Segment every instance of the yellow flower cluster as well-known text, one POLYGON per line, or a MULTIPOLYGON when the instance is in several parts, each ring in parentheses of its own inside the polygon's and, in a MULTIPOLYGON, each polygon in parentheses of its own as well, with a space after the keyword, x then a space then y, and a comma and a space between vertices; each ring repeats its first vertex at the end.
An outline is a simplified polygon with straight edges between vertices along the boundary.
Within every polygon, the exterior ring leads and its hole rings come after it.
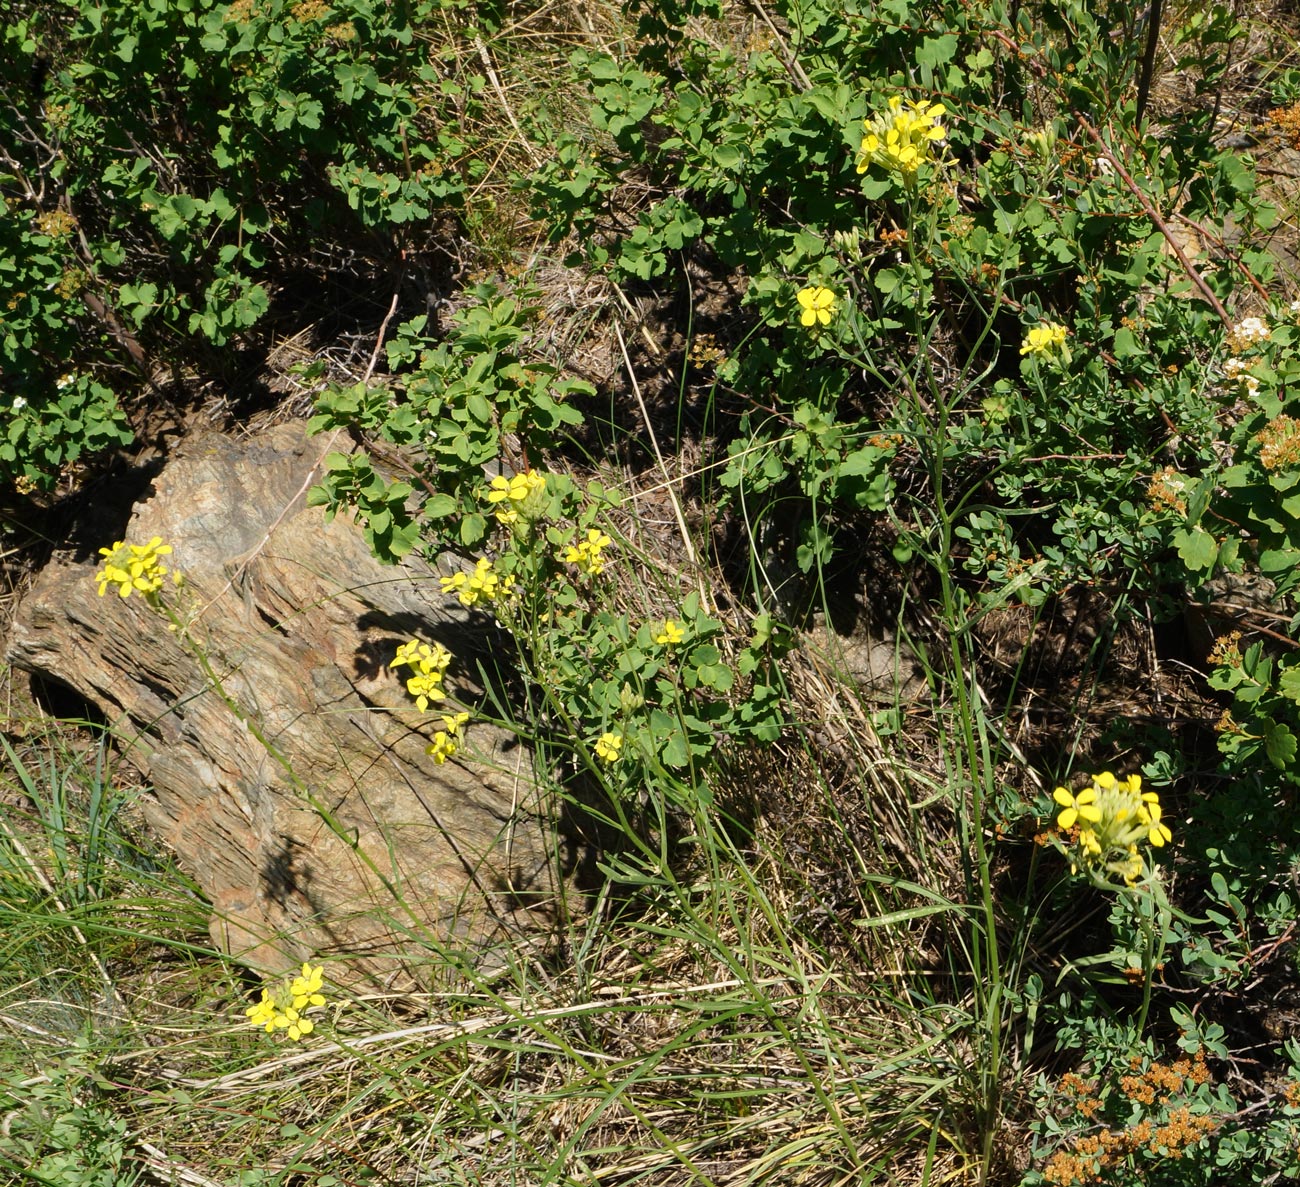
POLYGON ((61 239, 69 236, 77 229, 77 222, 71 214, 62 210, 55 210, 39 214, 34 221, 35 228, 39 233, 54 239, 61 239))
POLYGON ((805 287, 797 293, 796 298, 801 309, 800 320, 802 326, 813 329, 829 325, 835 315, 837 304, 836 294, 829 288, 814 285, 805 287))
POLYGON ((1053 322, 1045 322, 1031 328, 1026 335, 1020 348, 1020 355, 1044 355, 1056 353, 1065 346, 1067 333, 1066 326, 1053 322))
POLYGON ((494 601, 509 594, 514 584, 513 575, 501 576, 496 572, 492 563, 485 558, 479 558, 472 573, 459 572, 439 579, 444 593, 456 593, 460 601, 467 606, 472 606, 481 601, 494 601))
POLYGON ((440 765, 459 750, 460 734, 461 729, 469 721, 469 712, 461 712, 441 717, 445 729, 436 732, 432 744, 426 749, 426 753, 432 756, 436 764, 440 765))
POLYGON ((445 700, 447 695, 442 686, 442 680, 451 660, 451 653, 439 643, 429 644, 413 639, 398 648, 395 657, 388 667, 408 666, 412 674, 406 680, 407 691, 416 699, 417 708, 422 712, 427 710, 430 702, 445 700))
POLYGON ((1186 496, 1189 489, 1188 479, 1172 466, 1165 466, 1153 475, 1147 487, 1146 496, 1149 505, 1156 511, 1171 511, 1185 516, 1187 509, 1186 496))
POLYGON ((264 1028, 268 1034, 283 1028, 291 1040, 297 1041, 314 1030, 313 1021, 305 1016, 305 1010, 314 1007, 324 1007, 327 998, 320 992, 323 985, 323 966, 312 966, 308 963, 303 963, 300 974, 291 980, 284 980, 273 989, 262 988, 260 1002, 244 1012, 252 1025, 264 1028))
POLYGON ((901 96, 892 96, 888 104, 888 110, 865 123, 865 134, 860 146, 856 172, 864 174, 873 162, 901 174, 905 180, 911 180, 922 163, 933 158, 933 145, 944 139, 947 133, 939 121, 947 112, 942 104, 910 100, 905 107, 901 96))
MULTIPOLYGON (((127 598, 134 590, 148 598, 162 588, 164 577, 168 571, 160 559, 172 552, 171 546, 163 543, 161 537, 155 536, 145 545, 126 545, 124 541, 118 541, 110 548, 101 548, 98 553, 105 558, 103 568, 95 577, 99 585, 98 594, 102 597, 110 586, 116 586, 120 597, 127 598)), ((180 585, 181 579, 179 572, 173 572, 173 581, 180 585)))
POLYGON ((597 529, 593 528, 587 531, 586 538, 575 545, 570 545, 562 556, 563 561, 576 564, 582 572, 592 576, 600 575, 607 563, 603 555, 603 550, 611 544, 611 537, 597 529))
POLYGON ((1104 880, 1116 875, 1127 885, 1131 886, 1144 874, 1145 862, 1137 847, 1140 843, 1162 848, 1171 838, 1170 829, 1162 822, 1162 810, 1157 793, 1141 791, 1141 776, 1135 774, 1121 780, 1108 771, 1092 777, 1091 784, 1075 794, 1062 787, 1055 788, 1053 798, 1061 810, 1056 818, 1058 826, 1071 835, 1069 847, 1073 870, 1082 866, 1104 880))
POLYGON ((595 742, 595 754, 607 764, 617 763, 621 755, 622 737, 607 731, 595 742))
POLYGON ((492 479, 486 501, 497 506, 495 517, 503 524, 510 525, 522 518, 527 521, 537 520, 544 512, 546 504, 545 494, 547 485, 545 476, 530 469, 507 478, 500 475, 492 479))

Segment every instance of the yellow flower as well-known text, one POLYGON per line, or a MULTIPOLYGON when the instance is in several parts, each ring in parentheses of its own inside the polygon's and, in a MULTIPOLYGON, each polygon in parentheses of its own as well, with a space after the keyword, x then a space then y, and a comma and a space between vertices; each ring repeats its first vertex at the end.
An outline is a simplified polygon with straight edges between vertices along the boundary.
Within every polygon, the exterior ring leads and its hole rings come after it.
POLYGON ((500 591, 500 579, 494 569, 492 563, 485 558, 480 558, 476 563, 475 571, 469 575, 467 588, 479 598, 486 600, 494 600, 500 591))
POLYGON ((463 572, 458 572, 452 575, 440 577, 440 582, 443 593, 459 593, 464 590, 467 584, 467 575, 463 572))
POLYGON ((933 159, 933 145, 946 137, 946 131, 938 121, 947 113, 942 104, 910 100, 905 108, 901 96, 892 96, 889 101, 887 110, 864 124, 865 134, 860 146, 856 172, 865 173, 872 162, 899 173, 910 182, 923 162, 933 159))
POLYGON ((1169 827, 1162 822, 1162 810, 1161 806, 1151 793, 1147 794, 1152 797, 1139 810, 1139 820, 1147 829, 1147 838, 1153 847, 1162 847, 1173 838, 1169 827))
POLYGON ((451 653, 439 643, 427 644, 415 638, 398 647, 394 658, 389 667, 408 665, 415 671, 427 674, 436 671, 445 672, 452 658, 451 653))
POLYGON ((458 746, 456 740, 445 731, 436 731, 433 741, 426 749, 426 753, 433 757, 434 762, 439 765, 443 764, 446 760, 457 752, 458 746))
POLYGON ((1101 819, 1100 810, 1095 806, 1096 790, 1092 787, 1082 789, 1077 796, 1059 786, 1053 793, 1053 799, 1065 809, 1057 816, 1058 826, 1065 830, 1072 828, 1078 819, 1094 823, 1101 819))
POLYGON ((314 1029, 314 1025, 311 1020, 301 1016, 297 1010, 291 1007, 286 1012, 288 1024, 286 1033, 291 1040, 297 1041, 314 1029))
POLYGON ((420 644, 419 639, 413 639, 398 646, 394 659, 387 665, 391 668, 416 661, 420 644))
POLYGON ((622 743, 622 737, 606 731, 597 741, 595 745, 595 752, 598 757, 608 764, 613 764, 619 760, 622 743))
POLYGON ((439 643, 429 644, 413 639, 398 648, 390 667, 405 665, 412 670, 406 682, 407 691, 416 699, 417 708, 422 712, 426 711, 430 702, 446 699, 446 695, 441 686, 444 675, 452 659, 451 653, 439 643))
POLYGON ((293 1008, 300 1011, 310 1006, 325 1006, 326 998, 319 992, 323 984, 323 966, 312 966, 308 963, 303 963, 301 974, 292 981, 290 991, 293 1001, 293 1008))
POLYGON ((808 328, 829 325, 835 315, 837 304, 837 297, 833 290, 820 286, 812 285, 801 289, 797 294, 797 301, 802 311, 800 317, 801 325, 808 328))
POLYGON ((425 713, 431 701, 440 701, 446 699, 446 692, 441 688, 442 672, 420 672, 409 677, 406 683, 408 693, 415 698, 417 710, 425 713))
POLYGON ((682 642, 685 637, 680 624, 670 619, 664 622, 660 631, 654 635, 654 642, 661 645, 673 646, 682 642))
POLYGON ((297 1041, 314 1030, 313 1021, 305 1016, 306 1009, 326 1006, 326 999, 321 990, 323 983, 323 967, 303 963, 300 974, 291 979, 285 978, 272 988, 262 988, 259 1002, 244 1012, 251 1024, 273 1034, 278 1029, 284 1030, 291 1041, 297 1041))
POLYGON ((98 594, 102 597, 110 586, 116 586, 120 597, 127 598, 134 590, 148 599, 162 587, 167 570, 160 558, 173 552, 171 546, 163 543, 161 537, 155 536, 145 545, 128 545, 119 540, 110 548, 101 548, 98 553, 104 558, 104 567, 95 577, 99 585, 98 594))
POLYGON ((562 558, 565 562, 577 564, 580 570, 591 576, 599 575, 604 569, 606 562, 601 552, 612 543, 610 536, 592 527, 588 531, 585 539, 567 548, 562 558))
POLYGON ((1170 842, 1173 834, 1165 823, 1157 792, 1143 791, 1141 776, 1136 773, 1119 779, 1109 771, 1092 776, 1091 785, 1074 795, 1062 788, 1057 788, 1052 797, 1062 808, 1057 821, 1064 830, 1079 822, 1078 836, 1057 843, 1070 859, 1072 872, 1083 866, 1090 870, 1095 884, 1115 887, 1121 881, 1130 888, 1150 869, 1139 847, 1144 844, 1159 848, 1170 842))
POLYGON ((508 479, 503 476, 493 477, 487 498, 490 503, 497 503, 508 500, 515 502, 523 502, 538 490, 545 488, 546 482, 544 477, 531 469, 517 474, 508 479))
POLYGON ((481 600, 492 601, 510 592, 514 582, 513 575, 502 577, 496 572, 491 561, 480 557, 472 573, 461 572, 439 578, 443 593, 456 593, 463 605, 472 606, 481 600))
POLYGON ((1020 349, 1020 355, 1044 355, 1058 352, 1065 346, 1067 333, 1066 326, 1053 322, 1045 322, 1031 328, 1027 333, 1020 349))
POLYGON ((531 469, 507 478, 499 475, 492 479, 487 495, 487 502, 499 505, 495 515, 499 522, 508 525, 515 523, 522 517, 530 521, 537 519, 546 511, 546 477, 531 469))
POLYGON ((261 992, 261 999, 258 1004, 244 1011, 254 1026, 263 1026, 268 1033, 272 1033, 275 1028, 275 1019, 276 1013, 275 1000, 269 990, 263 988, 261 992))
POLYGON ((452 715, 444 715, 442 719, 444 729, 436 732, 432 744, 426 749, 426 753, 432 756, 436 764, 440 765, 459 750, 458 737, 461 729, 469 719, 467 711, 452 715))

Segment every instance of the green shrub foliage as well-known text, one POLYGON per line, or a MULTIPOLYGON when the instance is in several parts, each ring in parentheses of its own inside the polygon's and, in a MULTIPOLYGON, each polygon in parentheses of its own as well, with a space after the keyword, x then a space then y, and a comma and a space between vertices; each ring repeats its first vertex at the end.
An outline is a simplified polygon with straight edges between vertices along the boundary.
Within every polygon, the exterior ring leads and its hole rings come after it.
POLYGON ((118 398, 131 381, 113 373, 125 362, 143 368, 202 359, 204 346, 225 347, 264 317, 280 290, 350 256, 388 253, 441 210, 455 209, 467 184, 485 171, 455 129, 472 97, 419 31, 443 5, 391 5, 378 0, 132 3, 20 3, 0 25, 0 193, 5 209, 0 256, 0 373, 16 407, 0 449, 0 475, 47 483, 65 462, 130 438, 118 398))

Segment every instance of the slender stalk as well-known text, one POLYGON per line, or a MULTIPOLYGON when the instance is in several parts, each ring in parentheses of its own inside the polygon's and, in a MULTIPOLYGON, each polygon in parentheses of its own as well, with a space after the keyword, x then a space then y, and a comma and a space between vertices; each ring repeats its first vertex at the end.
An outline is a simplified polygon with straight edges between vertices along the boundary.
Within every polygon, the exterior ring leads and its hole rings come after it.
POLYGON ((1149 97, 1159 39, 1162 16, 1163 0, 1151 0, 1148 11, 1147 36, 1140 68, 1137 92, 1135 126, 1140 130, 1149 97))
MULTIPOLYGON (((940 582, 942 619, 948 638, 947 665, 956 707, 957 744, 952 749, 956 789, 969 785, 969 815, 956 805, 967 865, 967 893, 977 901, 977 914, 971 930, 971 969, 977 1028, 982 1032, 978 1065, 981 1132, 980 1186, 988 1183, 1000 1104, 1003 1010, 1003 973, 998 941, 990 855, 986 841, 987 780, 992 776, 993 764, 985 733, 976 725, 982 711, 978 696, 973 693, 974 675, 965 653, 967 617, 962 594, 955 583, 951 566, 956 517, 963 503, 959 498, 956 511, 950 507, 945 487, 944 463, 950 416, 963 390, 945 392, 929 364, 928 333, 917 310, 916 324, 921 366, 914 392, 914 415, 922 417, 917 391, 923 383, 932 403, 929 419, 933 422, 928 461, 933 517, 930 561, 940 582)), ((924 276, 915 245, 919 196, 909 187, 908 202, 908 254, 919 295, 924 290, 924 276)))

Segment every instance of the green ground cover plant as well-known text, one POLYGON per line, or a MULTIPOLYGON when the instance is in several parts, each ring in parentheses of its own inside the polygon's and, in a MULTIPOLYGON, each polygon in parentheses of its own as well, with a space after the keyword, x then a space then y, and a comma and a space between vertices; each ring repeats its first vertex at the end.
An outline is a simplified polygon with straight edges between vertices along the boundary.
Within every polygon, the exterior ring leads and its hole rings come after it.
POLYGON ((461 69, 469 42, 497 28, 490 12, 438 0, 417 4, 194 2, 160 4, 17 4, 3 18, 0 189, 5 211, 0 289, 0 362, 9 403, 0 474, 45 487, 56 481, 62 467, 131 440, 133 426, 118 396, 124 367, 146 375, 145 406, 167 400, 166 388, 183 374, 222 375, 222 348, 258 346, 258 326, 278 302, 297 301, 317 317, 307 290, 317 284, 345 301, 343 279, 429 248, 430 235, 450 213, 464 211, 467 188, 484 183, 490 166, 459 132, 481 120, 484 76, 461 69))
MULTIPOLYGON (((777 6, 783 31, 739 49, 733 35, 698 36, 720 8, 645 6, 635 55, 581 52, 572 65, 592 96, 592 131, 565 136, 531 192, 559 242, 576 233, 586 261, 621 283, 658 280, 701 254, 745 276, 743 309, 713 386, 715 430, 730 452, 710 495, 743 506, 757 537, 768 518, 795 522, 793 563, 819 597, 817 573, 834 561, 837 534, 859 530, 864 512, 888 517, 898 561, 927 569, 938 584, 931 608, 945 629, 929 656, 933 681, 952 699, 945 741, 948 788, 967 860, 964 901, 980 906, 968 941, 983 1169, 991 1167, 1012 1035, 1022 1026, 1028 967, 1012 959, 1027 935, 1004 947, 990 835, 1003 765, 979 691, 971 619, 1012 600, 1038 605, 1083 581, 1107 589, 1122 613, 1160 614, 1219 569, 1289 574, 1295 567, 1281 516, 1288 475, 1261 481, 1223 463, 1232 440, 1258 442, 1280 470, 1290 427, 1259 347, 1285 351, 1291 332, 1280 293, 1265 306, 1268 317, 1230 315, 1236 294, 1257 296, 1274 277, 1270 256, 1251 247, 1193 263, 1170 233, 1164 213, 1265 231, 1277 218, 1238 152, 1216 144, 1211 111, 1186 111, 1157 137, 1136 122, 1137 65, 1113 15, 1082 5, 1049 14, 928 8, 777 6), (1211 488, 1224 491, 1222 518, 1204 524, 1211 488), (642 194, 630 224, 624 195, 633 180, 642 194)), ((1089 986, 1094 963, 1138 971, 1142 1008, 1110 1059, 1146 1057, 1152 982, 1167 944, 1181 942, 1189 965, 1217 944, 1190 939, 1224 915, 1193 917, 1170 906, 1159 875, 1128 843, 1100 856, 1120 885, 1116 951, 1070 964, 1089 986)), ((1230 11, 1215 7, 1179 31, 1178 55, 1198 95, 1219 86, 1235 28, 1230 11)), ((1073 868, 1090 867, 1094 809, 1060 788, 1058 829, 1076 833, 1073 868)), ((1161 848, 1172 837, 1154 791, 1117 810, 1161 848)), ((1241 752, 1252 738, 1287 768, 1289 727, 1276 721, 1234 734, 1241 752)), ((801 601, 763 578, 750 595, 797 613, 801 601)), ((1050 821, 1052 812, 1030 798, 1010 816, 1050 821)), ((1216 1124, 1203 1127, 1194 1145, 1227 1150, 1216 1124)), ((1222 874, 1206 890, 1222 898, 1222 874)))
MULTIPOLYGON (((1292 407, 1300 309, 1263 240, 1286 217, 1220 124, 1231 59, 1249 31, 1241 13, 1211 2, 1169 17, 1162 39, 1184 97, 1155 102, 1145 19, 1122 5, 784 0, 746 14, 718 0, 636 0, 616 38, 590 34, 569 58, 563 132, 541 104, 514 127, 535 137, 516 185, 556 254, 624 296, 685 289, 703 272, 729 277, 738 299, 683 329, 674 424, 704 460, 668 489, 675 530, 656 542, 634 529, 634 493, 644 473, 669 473, 633 373, 644 429, 623 440, 599 385, 570 371, 548 334, 543 270, 465 286, 445 319, 420 311, 377 325, 387 368, 342 382, 321 364, 299 373, 316 392, 313 430, 358 439, 362 451, 330 453, 312 503, 355 520, 383 561, 419 551, 440 564, 442 594, 491 616, 524 694, 466 711, 443 688, 449 652, 413 636, 392 657, 438 761, 475 762, 475 714, 490 715, 532 744, 537 782, 601 830, 600 887, 549 958, 521 954, 499 975, 459 964, 433 991, 396 1000, 351 995, 311 961, 260 997, 112 831, 105 772, 68 774, 4 743, 14 782, 36 812, 0 838, 4 910, 13 912, 0 1000, 61 1004, 61 1025, 20 1012, 48 1066, 5 1052, 0 1163, 38 1183, 108 1183, 195 1166, 219 1183, 780 1183, 1269 1184, 1300 1175, 1300 1045, 1283 1033, 1247 1034, 1241 1001, 1284 994, 1297 981, 1295 576, 1300 555, 1300 411, 1292 407), (1152 714, 1085 730, 1089 691, 1078 674, 1049 744, 1016 732, 1043 690, 1026 657, 997 670, 982 639, 999 614, 1042 623, 1081 589, 1105 603, 1107 624, 1088 656, 1094 679, 1124 680, 1103 655, 1131 625, 1206 621, 1197 735, 1152 714), (921 671, 922 692, 883 706, 799 641, 835 613, 845 571, 876 591, 921 671), (131 940, 167 958, 172 1031, 148 1045, 154 989, 116 971, 131 940), (140 885, 169 904, 146 929, 109 926, 140 885), (724 567, 699 524, 740 524, 746 562, 724 567), (1264 591, 1268 624, 1235 613, 1223 588, 1264 591), (146 1049, 169 1074, 125 1070, 146 1049)), ((484 158, 450 118, 468 98, 436 65, 440 20, 472 39, 467 9, 295 4, 84 7, 58 26, 39 4, 4 26, 15 86, 44 68, 45 105, 0 179, 14 218, 4 364, 19 383, 3 459, 9 480, 46 481, 70 458, 126 438, 105 344, 236 339, 270 312, 272 263, 363 233, 405 237, 445 208, 464 219, 484 158), (184 146, 166 130, 172 104, 216 95, 184 146), (88 341, 69 311, 89 291, 114 313, 88 341)), ((182 627, 165 540, 104 548, 100 594, 144 599, 182 627)), ((412 932, 431 969, 454 967, 445 946, 412 932)), ((524 14, 483 15, 498 30, 524 14)))

